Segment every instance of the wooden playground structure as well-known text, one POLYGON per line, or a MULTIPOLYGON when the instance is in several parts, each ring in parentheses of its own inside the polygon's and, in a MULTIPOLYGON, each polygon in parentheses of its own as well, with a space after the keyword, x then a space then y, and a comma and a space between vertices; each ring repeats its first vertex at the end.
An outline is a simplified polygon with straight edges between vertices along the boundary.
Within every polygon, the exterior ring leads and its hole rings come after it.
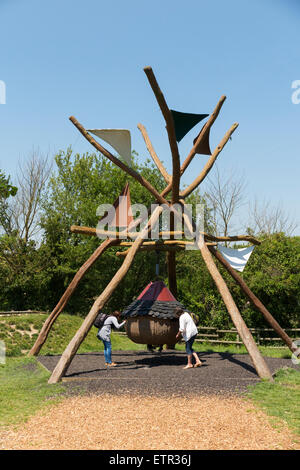
MULTIPOLYGON (((181 165, 178 147, 178 138, 175 127, 175 114, 169 108, 151 67, 146 67, 144 70, 165 121, 172 158, 172 174, 169 174, 155 152, 145 128, 142 124, 137 124, 149 152, 167 185, 161 193, 134 169, 112 154, 90 135, 88 131, 71 115, 70 120, 93 147, 147 189, 153 198, 153 202, 157 204, 155 210, 151 213, 145 226, 140 232, 130 232, 127 227, 124 231, 107 232, 88 227, 71 226, 71 232, 102 238, 102 243, 78 271, 63 295, 45 322, 29 355, 37 355, 45 342, 52 326, 66 305, 81 280, 89 269, 104 252, 111 247, 125 247, 126 251, 117 252, 117 256, 124 257, 124 261, 104 290, 96 300, 81 326, 63 353, 50 378, 48 383, 56 383, 63 377, 79 347, 91 328, 98 313, 103 308, 130 268, 138 252, 151 250, 167 252, 168 278, 170 291, 176 297, 177 293, 176 274, 176 252, 184 249, 188 243, 193 243, 200 251, 207 268, 219 291, 234 325, 250 356, 259 377, 273 381, 272 375, 237 307, 225 281, 218 269, 213 257, 217 259, 234 279, 252 303, 262 314, 267 321, 294 354, 300 354, 299 350, 266 308, 249 288, 241 277, 215 248, 216 242, 229 241, 245 241, 258 245, 259 241, 253 237, 245 235, 218 237, 200 231, 192 217, 178 207, 185 208, 185 199, 201 184, 212 168, 222 150, 238 126, 235 122, 214 150, 210 153, 209 140, 209 131, 217 118, 226 98, 222 96, 195 140, 191 150, 181 165), (180 179, 197 153, 208 155, 208 159, 202 170, 192 183, 183 190, 180 189, 180 179), (165 207, 170 209, 171 224, 169 232, 161 232, 160 236, 164 235, 164 239, 154 241, 148 238, 152 228, 159 219, 165 207), (180 221, 190 233, 190 241, 175 238, 175 221, 180 221), (166 198, 171 192, 171 199, 166 198)), ((131 230, 136 227, 131 223, 131 230)))

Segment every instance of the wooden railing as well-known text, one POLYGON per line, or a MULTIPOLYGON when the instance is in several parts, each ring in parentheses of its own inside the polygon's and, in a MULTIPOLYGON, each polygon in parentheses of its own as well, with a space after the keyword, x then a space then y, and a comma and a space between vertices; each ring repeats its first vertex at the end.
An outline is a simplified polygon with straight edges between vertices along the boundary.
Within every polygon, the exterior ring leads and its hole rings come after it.
POLYGON ((39 314, 49 314, 49 312, 41 311, 31 310, 27 310, 25 311, 0 311, 0 317, 1 315, 3 316, 20 315, 39 314))
MULTIPOLYGON (((215 327, 204 327, 198 326, 198 334, 195 342, 200 343, 207 343, 229 345, 229 344, 240 346, 243 344, 235 328, 227 329, 218 329, 215 327), (232 339, 233 336, 236 339, 232 339)), ((257 345, 278 348, 286 348, 281 338, 275 336, 275 331, 270 328, 249 328, 254 338, 257 345)), ((300 328, 293 329, 288 328, 285 330, 293 340, 300 339, 300 328)), ((126 331, 113 331, 117 334, 126 335, 126 331)))
MULTIPOLYGON (((204 327, 198 326, 198 335, 195 342, 208 343, 241 345, 243 344, 235 328, 227 329, 218 329, 214 327, 204 327), (236 339, 231 339, 234 337, 236 339)), ((254 338, 257 345, 273 347, 279 347, 280 348, 285 347, 283 342, 281 338, 275 336, 275 331, 271 328, 249 328, 254 338), (280 346, 275 346, 274 343, 280 346)), ((293 340, 300 339, 300 328, 287 328, 285 330, 293 340)))

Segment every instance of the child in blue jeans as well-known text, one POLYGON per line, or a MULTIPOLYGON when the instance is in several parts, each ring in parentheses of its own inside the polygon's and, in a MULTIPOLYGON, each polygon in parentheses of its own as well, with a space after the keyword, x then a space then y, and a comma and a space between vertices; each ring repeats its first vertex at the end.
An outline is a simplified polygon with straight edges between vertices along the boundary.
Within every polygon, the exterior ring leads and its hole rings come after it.
POLYGON ((125 324, 126 320, 120 323, 118 321, 122 312, 116 311, 106 319, 101 329, 99 329, 97 336, 102 341, 104 345, 104 349, 105 365, 111 367, 118 365, 112 361, 111 354, 111 337, 110 339, 112 325, 117 329, 119 329, 125 324))
POLYGON ((196 337, 198 333, 198 329, 189 313, 178 307, 175 309, 175 313, 179 319, 179 330, 176 336, 177 340, 182 336, 186 346, 186 351, 188 359, 188 364, 183 368, 186 369, 196 367, 200 367, 202 364, 197 354, 193 349, 192 346, 196 337), (195 365, 193 365, 192 360, 194 356, 195 361, 195 365))

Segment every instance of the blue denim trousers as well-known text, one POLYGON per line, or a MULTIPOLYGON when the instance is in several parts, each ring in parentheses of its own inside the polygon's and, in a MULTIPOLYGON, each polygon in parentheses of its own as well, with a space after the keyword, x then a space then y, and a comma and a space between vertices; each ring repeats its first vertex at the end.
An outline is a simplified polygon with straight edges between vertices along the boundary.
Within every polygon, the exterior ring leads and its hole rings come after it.
POLYGON ((110 364, 112 363, 111 354, 111 341, 107 341, 103 340, 102 341, 104 345, 104 352, 105 362, 110 364))
POLYGON ((193 344, 197 335, 195 335, 192 337, 187 341, 186 342, 185 347, 186 345, 186 351, 187 355, 192 355, 194 351, 192 347, 193 344))

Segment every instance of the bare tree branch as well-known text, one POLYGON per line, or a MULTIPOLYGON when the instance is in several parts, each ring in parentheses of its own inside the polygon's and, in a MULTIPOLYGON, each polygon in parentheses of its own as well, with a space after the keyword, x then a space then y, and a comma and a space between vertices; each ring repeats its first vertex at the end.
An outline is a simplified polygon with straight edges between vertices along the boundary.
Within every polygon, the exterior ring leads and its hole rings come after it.
POLYGON ((240 207, 245 204, 245 191, 246 185, 244 177, 235 173, 231 172, 227 178, 224 178, 224 174, 221 175, 217 166, 216 165, 214 176, 208 179, 208 185, 206 189, 205 196, 212 207, 214 224, 214 230, 216 235, 222 235, 227 238, 229 232, 232 230, 232 218, 240 207))
POLYGON ((270 202, 265 200, 260 201, 256 198, 253 203, 249 205, 250 224, 247 230, 257 234, 261 234, 270 235, 274 233, 283 232, 290 237, 299 225, 299 223, 284 210, 281 205, 276 206, 272 206, 270 202))
POLYGON ((9 223, 6 229, 6 233, 16 230, 19 236, 26 243, 40 232, 40 205, 42 192, 49 177, 52 166, 49 162, 48 156, 42 156, 39 150, 34 149, 28 159, 19 163, 16 185, 18 186, 18 191, 16 195, 10 203, 8 210, 9 223))

